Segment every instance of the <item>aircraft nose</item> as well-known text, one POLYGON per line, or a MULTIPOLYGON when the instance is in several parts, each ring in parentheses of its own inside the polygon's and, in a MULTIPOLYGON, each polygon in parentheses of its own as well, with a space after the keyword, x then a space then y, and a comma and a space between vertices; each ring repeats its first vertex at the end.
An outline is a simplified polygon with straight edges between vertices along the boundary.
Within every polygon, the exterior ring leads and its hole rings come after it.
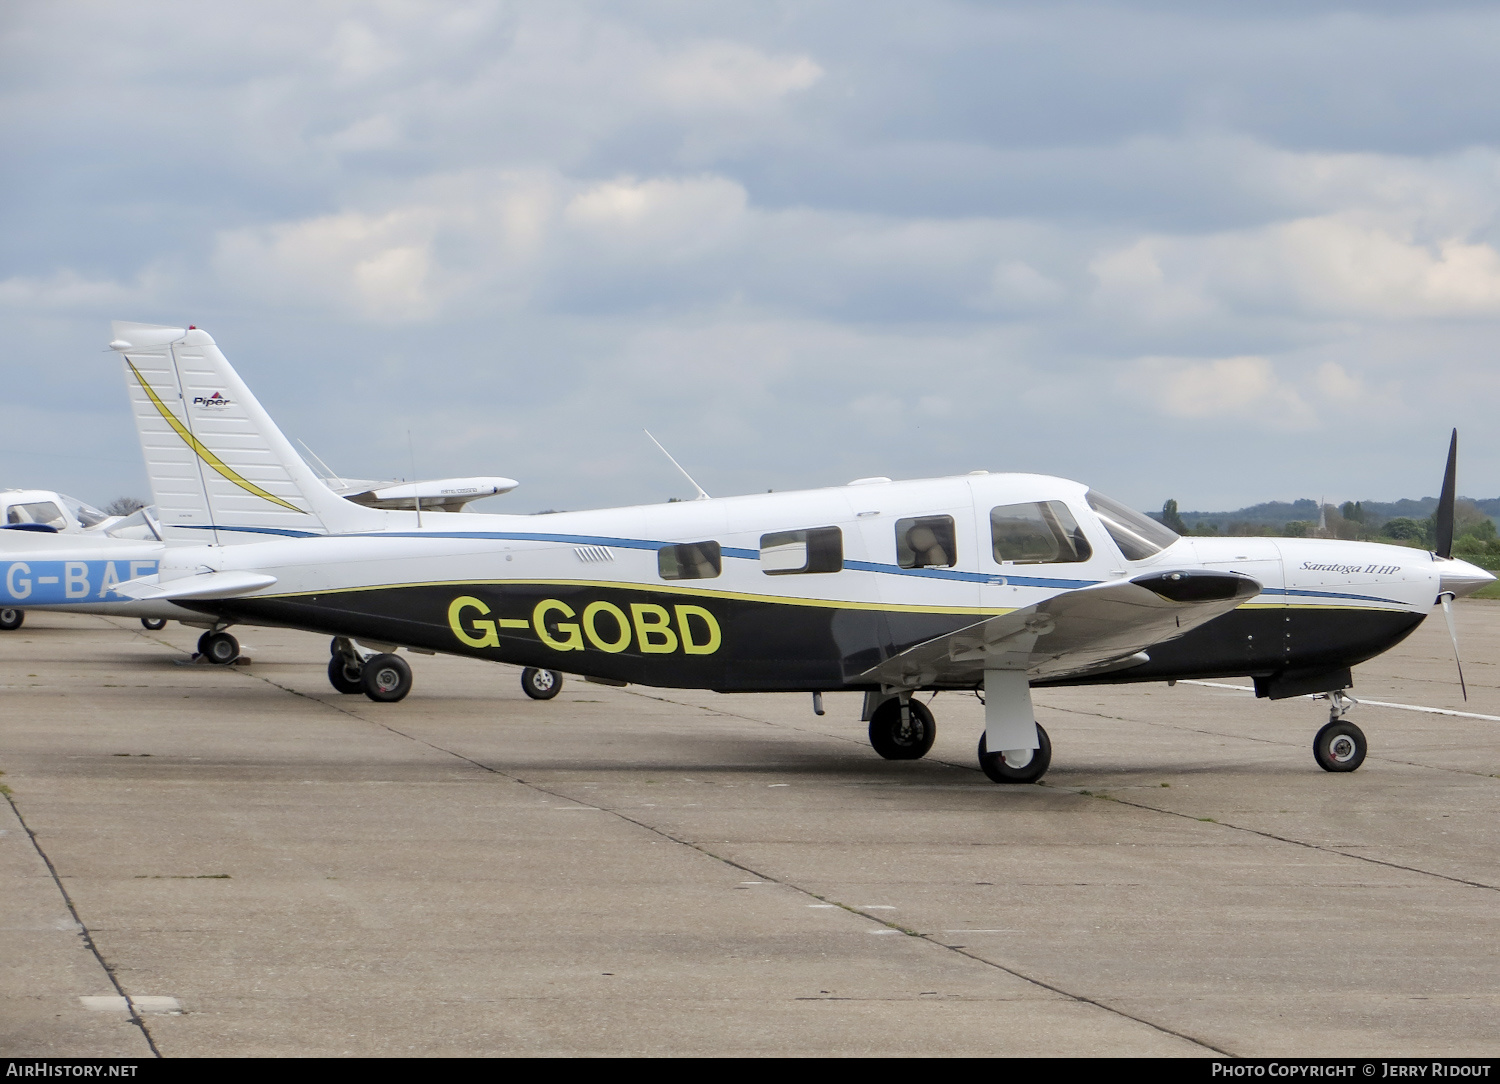
POLYGON ((1440 585, 1439 594, 1451 594, 1457 597, 1465 597, 1495 581, 1496 577, 1491 573, 1468 562, 1458 559, 1439 559, 1437 563, 1440 576, 1440 585))

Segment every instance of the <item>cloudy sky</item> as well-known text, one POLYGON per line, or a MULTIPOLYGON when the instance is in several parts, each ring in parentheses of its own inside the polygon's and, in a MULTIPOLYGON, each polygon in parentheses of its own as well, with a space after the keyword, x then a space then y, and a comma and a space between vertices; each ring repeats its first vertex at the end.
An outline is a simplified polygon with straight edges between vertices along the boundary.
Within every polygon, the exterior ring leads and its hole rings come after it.
POLYGON ((1143 507, 1227 508, 1273 498, 1386 499, 1435 493, 1449 427, 1462 429, 1461 492, 1500 494, 1500 110, 1500 8, 1483 4, 806 2, 802 3, 202 3, 11 0, 0 8, 0 327, 4 333, 0 484, 56 487, 97 502, 146 489, 116 358, 104 351, 110 318, 206 327, 287 431, 350 476, 391 477, 418 475, 507 473, 524 487, 481 508, 524 511, 662 500, 691 492, 640 431, 649 427, 714 495, 841 483, 857 476, 1024 469, 1075 477, 1143 507))

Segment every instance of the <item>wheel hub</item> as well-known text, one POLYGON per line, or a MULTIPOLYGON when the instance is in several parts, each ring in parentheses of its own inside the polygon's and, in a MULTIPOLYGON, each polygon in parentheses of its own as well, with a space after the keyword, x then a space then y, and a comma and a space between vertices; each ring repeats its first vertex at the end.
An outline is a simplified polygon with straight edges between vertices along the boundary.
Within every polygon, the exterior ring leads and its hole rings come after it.
POLYGON ((392 668, 382 668, 375 674, 375 684, 378 690, 384 693, 388 693, 396 689, 400 683, 400 675, 392 668))
POLYGON ((1329 748, 1330 755, 1336 762, 1345 763, 1352 759, 1356 753, 1356 745, 1352 738, 1346 735, 1340 735, 1331 742, 1329 748))

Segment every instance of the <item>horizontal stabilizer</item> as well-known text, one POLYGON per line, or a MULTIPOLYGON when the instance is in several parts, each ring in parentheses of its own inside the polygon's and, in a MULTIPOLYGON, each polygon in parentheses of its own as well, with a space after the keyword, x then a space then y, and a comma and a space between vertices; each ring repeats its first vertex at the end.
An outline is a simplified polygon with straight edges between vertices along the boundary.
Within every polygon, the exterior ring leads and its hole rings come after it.
POLYGON ((276 577, 258 573, 234 570, 212 572, 160 582, 154 577, 145 577, 120 583, 113 588, 116 594, 138 601, 164 601, 221 599, 237 597, 274 585, 277 581, 276 577))
POLYGON ((1054 596, 1038 604, 993 617, 905 650, 859 676, 861 680, 912 688, 938 684, 978 684, 987 670, 1017 670, 1036 680, 1111 668, 1156 644, 1176 638, 1238 606, 1261 591, 1258 582, 1236 573, 1193 570, 1153 573, 1128 580, 1105 582, 1054 596))
POLYGON ((357 490, 337 490, 346 499, 368 507, 413 510, 419 502, 422 510, 459 512, 470 502, 509 492, 518 486, 520 482, 509 478, 495 476, 439 479, 412 483, 376 483, 357 490))

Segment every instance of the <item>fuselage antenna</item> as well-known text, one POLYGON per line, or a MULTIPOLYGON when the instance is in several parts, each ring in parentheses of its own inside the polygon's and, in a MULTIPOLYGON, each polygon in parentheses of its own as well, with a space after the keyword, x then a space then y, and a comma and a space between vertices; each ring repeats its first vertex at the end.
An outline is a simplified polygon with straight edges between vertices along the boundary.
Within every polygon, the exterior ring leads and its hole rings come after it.
POLYGON ((709 494, 705 491, 665 448, 648 430, 643 430, 648 437, 668 459, 679 472, 688 480, 695 490, 697 495, 694 500, 706 500, 711 499, 709 494))
POLYGON ((411 465, 416 517, 416 525, 419 531, 422 527, 422 514, 419 488, 416 484, 416 479, 414 445, 410 428, 408 432, 409 454, 411 465))

